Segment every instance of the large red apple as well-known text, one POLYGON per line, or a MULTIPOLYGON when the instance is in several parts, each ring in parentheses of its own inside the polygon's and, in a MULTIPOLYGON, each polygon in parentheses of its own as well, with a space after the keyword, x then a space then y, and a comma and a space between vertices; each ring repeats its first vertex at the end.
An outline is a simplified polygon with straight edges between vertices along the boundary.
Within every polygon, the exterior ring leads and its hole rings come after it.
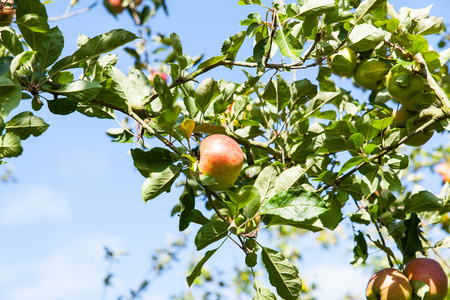
POLYGON ((424 300, 443 300, 446 298, 448 291, 448 279, 446 273, 438 262, 432 259, 426 258, 418 258, 409 262, 404 269, 404 273, 410 281, 421 281, 425 283, 429 286, 429 292, 425 295, 424 300))
POLYGON ((366 296, 368 300, 411 300, 413 295, 412 290, 412 286, 407 278, 404 274, 397 270, 393 268, 388 268, 379 271, 374 274, 370 279, 368 284, 366 288, 366 296))
MULTIPOLYGON (((0 26, 6 26, 10 25, 14 17, 15 10, 14 10, 12 6, 4 6, 3 9, 3 11, 0 11, 0 26)), ((13 4, 14 1, 12 0, 8 0, 7 3, 13 4)), ((0 1, 3 2, 5 1, 0 1)))
POLYGON ((218 191, 229 189, 237 179, 242 168, 244 161, 243 153, 238 143, 228 136, 220 134, 214 134, 205 138, 200 145, 200 158, 199 169, 202 174, 214 177, 216 183, 210 187, 218 191))

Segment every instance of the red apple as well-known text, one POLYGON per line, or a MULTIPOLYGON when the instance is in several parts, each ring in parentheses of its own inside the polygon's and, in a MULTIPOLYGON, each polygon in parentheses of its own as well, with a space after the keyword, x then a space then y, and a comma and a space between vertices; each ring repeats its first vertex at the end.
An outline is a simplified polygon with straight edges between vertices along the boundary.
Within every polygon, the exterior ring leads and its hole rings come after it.
POLYGON ((104 0, 104 4, 108 7, 109 6, 115 14, 119 14, 119 13, 123 12, 124 8, 122 5, 122 0, 104 0))
POLYGON ((200 143, 200 158, 199 169, 202 174, 214 177, 216 183, 210 187, 218 191, 229 189, 237 179, 243 166, 244 160, 243 153, 238 143, 228 136, 220 134, 214 134, 207 137, 200 143))
POLYGON ((436 168, 436 170, 440 175, 441 173, 444 182, 450 182, 450 165, 447 163, 439 163, 436 168))
POLYGON ((404 269, 404 273, 410 281, 421 281, 425 283, 429 286, 429 291, 425 295, 424 300, 443 300, 446 298, 448 291, 448 279, 446 273, 438 262, 432 259, 426 258, 418 258, 409 262, 404 269))
MULTIPOLYGON (((14 17, 14 16, 15 11, 12 6, 4 6, 3 9, 3 11, 0 11, 0 26, 6 26, 10 25, 14 17)), ((7 3, 13 4, 13 0, 8 0, 7 3)), ((4 1, 0 1, 3 3, 4 3, 4 1)))
POLYGON ((411 300, 413 295, 412 290, 412 286, 407 278, 404 274, 397 270, 392 268, 388 268, 379 271, 374 274, 370 279, 368 284, 366 288, 366 296, 368 300, 411 300))

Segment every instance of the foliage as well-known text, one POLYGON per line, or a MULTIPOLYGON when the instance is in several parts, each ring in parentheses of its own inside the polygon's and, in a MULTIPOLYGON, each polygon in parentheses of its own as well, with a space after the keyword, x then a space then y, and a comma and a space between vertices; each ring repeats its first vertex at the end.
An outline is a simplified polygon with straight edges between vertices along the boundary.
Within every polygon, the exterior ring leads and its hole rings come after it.
MULTIPOLYGON (((207 250, 187 278, 188 286, 198 281, 208 260, 226 243, 234 242, 243 252, 243 259, 253 275, 262 267, 273 290, 260 280, 254 280, 254 299, 276 299, 275 293, 283 299, 298 299, 302 290, 301 272, 289 258, 271 245, 263 245, 258 238, 259 232, 278 226, 291 226, 296 232, 334 230, 345 220, 351 221, 354 237, 354 264, 366 264, 371 247, 385 253, 388 264, 402 266, 424 252, 447 246, 447 238, 432 246, 426 232, 441 223, 449 211, 449 197, 445 191, 437 196, 425 190, 412 189, 406 174, 409 168, 431 166, 442 158, 442 154, 421 165, 418 159, 422 150, 402 147, 414 136, 431 130, 441 134, 447 131, 450 114, 448 61, 450 50, 438 52, 430 48, 426 36, 441 34, 445 28, 442 19, 429 15, 429 8, 417 10, 402 8, 398 12, 384 0, 349 1, 345 0, 273 1, 239 0, 235 5, 253 5, 261 12, 254 12, 241 22, 243 30, 226 39, 217 56, 204 59, 183 53, 182 38, 173 32, 169 37, 160 36, 161 47, 154 51, 170 51, 161 67, 171 78, 162 73, 156 76, 149 58, 130 47, 125 49, 135 58, 135 66, 127 75, 115 67, 118 58, 109 52, 139 39, 134 33, 119 28, 92 38, 81 35, 77 41, 78 49, 68 57, 61 57, 65 39, 58 27, 50 28, 45 7, 39 0, 16 0, 16 20, 20 33, 9 27, 0 27, 0 163, 23 154, 22 141, 43 134, 49 125, 35 114, 45 106, 53 114, 66 115, 77 112, 100 119, 115 119, 117 114, 126 118, 120 130, 110 134, 116 142, 133 142, 137 137, 137 146, 131 152, 135 167, 143 176, 142 196, 145 203, 170 190, 176 184, 185 188, 173 211, 178 216, 180 231, 199 227, 194 240, 197 250, 207 250), (226 192, 214 192, 198 170, 198 144, 207 134, 224 133, 236 140, 245 152, 245 165, 236 184, 226 192), (387 92, 385 78, 391 68, 400 66, 421 77, 427 86, 427 95, 433 99, 431 104, 415 112, 412 119, 394 122, 395 109, 400 103, 387 92), (375 82, 367 99, 357 99, 352 92, 339 87, 332 79, 332 67, 327 64, 328 58, 347 46, 355 51, 359 62, 367 62, 358 71, 358 75, 375 82), (244 69, 247 79, 242 83, 206 77, 200 83, 195 79, 221 67, 244 69), (246 39, 252 40, 252 55, 243 61, 236 60, 246 39), (310 68, 317 72, 317 78, 288 79, 300 77, 301 70, 310 68), (16 111, 20 102, 30 100, 33 111, 16 111), (147 139, 158 139, 161 147, 147 149, 147 139), (140 124, 136 132, 128 126, 131 121, 140 124), (371 235, 371 228, 375 228, 378 238, 371 235), (75 79, 74 68, 82 74, 75 79), (197 207, 200 199, 206 206, 197 207)), ((146 47, 143 24, 159 8, 167 9, 164 2, 153 0, 153 9, 147 6, 140 12, 130 4, 130 13, 140 29, 140 47, 146 47)), ((406 87, 409 79, 406 75, 397 77, 397 83, 406 87)))

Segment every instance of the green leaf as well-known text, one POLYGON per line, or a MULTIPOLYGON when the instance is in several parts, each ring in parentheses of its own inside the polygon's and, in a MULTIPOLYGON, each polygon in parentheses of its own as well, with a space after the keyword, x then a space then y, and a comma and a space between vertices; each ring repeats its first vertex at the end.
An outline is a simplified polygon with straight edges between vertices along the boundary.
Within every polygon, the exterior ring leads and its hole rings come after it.
POLYGON ((176 33, 172 33, 170 36, 170 38, 171 44, 176 56, 181 56, 183 55, 183 51, 181 43, 180 38, 176 33))
POLYGON ((226 40, 224 42, 221 49, 221 54, 226 55, 224 59, 234 61, 238 52, 244 41, 246 37, 246 31, 241 31, 236 34, 235 35, 230 37, 226 40))
POLYGON ((274 166, 270 165, 266 167, 265 167, 260 173, 257 178, 254 185, 259 191, 259 193, 261 197, 261 205, 264 205, 268 200, 273 195, 275 182, 279 173, 277 169, 274 166))
POLYGON ((334 0, 307 0, 301 7, 300 12, 301 16, 309 17, 313 17, 328 13, 334 10, 336 6, 334 0))
POLYGON ((16 23, 18 20, 18 27, 24 38, 26 42, 32 50, 38 51, 40 47, 45 36, 44 32, 48 32, 50 28, 47 23, 48 17, 45 6, 38 0, 21 0, 17 1, 16 16, 16 23))
POLYGON ((215 79, 209 78, 207 78, 201 82, 197 88, 196 92, 195 90, 195 95, 196 105, 201 112, 205 112, 208 107, 215 98, 219 95, 220 91, 217 82, 213 80, 215 79))
POLYGON ((374 26, 370 24, 363 24, 359 25, 356 25, 350 33, 348 37, 348 46, 357 52, 363 52, 372 49, 376 46, 383 41, 387 33, 381 29, 374 26))
POLYGON ((367 243, 364 237, 364 234, 360 231, 357 232, 359 233, 355 235, 354 238, 355 245, 353 250, 354 256, 354 260, 350 263, 352 264, 361 263, 365 263, 366 260, 368 256, 367 247, 367 243))
POLYGON ((53 114, 62 115, 67 115, 77 110, 77 102, 71 100, 66 98, 58 98, 56 99, 47 101, 48 108, 53 114))
POLYGON ((193 188, 188 184, 186 184, 182 195, 181 195, 179 200, 181 204, 180 215, 179 227, 179 231, 183 231, 188 228, 188 227, 192 220, 192 213, 195 207, 195 196, 193 188))
POLYGON ((432 16, 432 17, 424 19, 420 19, 417 24, 414 30, 415 34, 420 35, 427 35, 440 33, 444 28, 444 23, 443 25, 442 17, 438 17, 432 16))
POLYGON ((261 1, 259 0, 239 0, 238 5, 242 5, 257 4, 261 5, 261 1))
POLYGON ((400 247, 403 254, 403 264, 406 265, 410 261, 416 257, 416 252, 423 250, 422 244, 419 235, 420 220, 417 216, 416 213, 412 213, 410 218, 404 222, 406 229, 404 236, 400 240, 400 244, 398 243, 396 244, 400 247))
POLYGON ((159 126, 163 128, 166 132, 172 135, 173 135, 175 127, 179 127, 176 124, 180 115, 182 110, 180 106, 176 105, 178 106, 173 107, 162 112, 160 116, 157 118, 157 122, 159 126))
POLYGON ((219 63, 225 59, 226 55, 222 55, 220 56, 216 56, 212 57, 205 61, 200 64, 199 65, 197 69, 198 70, 206 68, 212 66, 217 65, 215 64, 219 63))
POLYGON ((274 196, 261 208, 260 213, 282 217, 283 219, 295 222, 301 222, 317 218, 319 216, 328 210, 323 199, 315 193, 304 190, 289 190, 277 194, 274 196))
POLYGON ((16 78, 14 81, 7 78, 0 77, 0 115, 4 120, 8 116, 11 111, 17 107, 20 103, 22 94, 22 90, 18 83, 16 78))
POLYGON ((277 75, 277 79, 270 81, 266 86, 262 98, 266 100, 271 104, 277 107, 279 113, 290 101, 291 97, 291 93, 289 85, 286 82, 280 75, 277 75))
POLYGON ((303 178, 306 172, 306 169, 304 169, 299 165, 297 165, 282 172, 276 179, 275 183, 274 194, 277 194, 283 191, 286 191, 292 189, 297 182, 302 178, 303 178))
POLYGON ((307 79, 302 79, 304 80, 295 81, 291 86, 291 100, 292 106, 297 105, 305 104, 307 101, 313 98, 317 95, 317 86, 313 84, 307 79))
POLYGON ((406 200, 405 209, 405 213, 409 213, 416 212, 414 213, 428 212, 439 211, 443 206, 443 200, 437 197, 431 193, 427 191, 421 191, 413 195, 406 200))
POLYGON ((226 131, 224 127, 223 126, 205 123, 200 123, 202 124, 196 124, 193 132, 195 133, 202 132, 200 133, 213 134, 226 134, 226 131))
POLYGON ((81 102, 77 104, 77 111, 89 117, 95 117, 101 119, 114 119, 115 115, 113 110, 102 105, 97 104, 85 103, 81 102))
POLYGON ((349 169, 356 166, 365 161, 368 161, 367 157, 363 156, 356 156, 349 159, 349 160, 344 163, 339 171, 338 175, 340 175, 349 169))
POLYGON ((142 197, 145 202, 155 198, 164 192, 169 192, 171 187, 173 183, 179 175, 182 168, 182 164, 175 165, 171 165, 161 172, 154 172, 150 173, 148 177, 145 181, 142 187, 142 197))
POLYGON ((15 116, 5 124, 6 132, 9 132, 15 134, 23 140, 27 139, 31 135, 38 136, 45 132, 49 126, 49 124, 46 124, 41 118, 34 116, 31 112, 25 111, 15 116))
POLYGON ((167 149, 158 147, 154 147, 148 151, 144 151, 140 149, 131 149, 131 155, 135 166, 138 170, 144 177, 149 177, 150 173, 157 172, 162 172, 166 169, 176 161, 178 160, 176 154, 172 152, 167 149))
POLYGON ((209 259, 218 249, 217 247, 216 249, 212 250, 206 252, 205 255, 200 261, 194 268, 190 275, 186 278, 188 285, 191 286, 195 280, 195 279, 201 275, 201 271, 203 266, 209 259))
POLYGON ((31 31, 35 33, 47 33, 51 30, 47 22, 47 18, 41 17, 35 14, 27 14, 17 19, 16 18, 15 24, 16 23, 23 29, 24 27, 31 31))
POLYGON ((73 101, 80 102, 87 102, 91 100, 97 96, 103 87, 97 82, 93 81, 93 82, 83 80, 79 80, 64 84, 57 90, 52 92, 63 95, 73 101))
POLYGON ((320 219, 323 225, 327 228, 331 230, 337 229, 336 228, 342 220, 343 219, 343 215, 341 211, 341 205, 338 199, 334 196, 331 198, 331 202, 329 206, 329 210, 324 213, 320 216, 320 219))
POLYGON ((239 209, 245 206, 251 202, 256 198, 259 200, 260 198, 258 189, 253 186, 244 186, 240 189, 239 193, 236 193, 230 190, 226 191, 227 194, 230 198, 231 202, 239 209))
POLYGON ((298 61, 302 52, 303 47, 298 38, 294 37, 292 34, 292 28, 285 28, 282 30, 277 30, 275 34, 274 41, 278 46, 280 51, 283 56, 291 58, 294 61, 298 61))
POLYGON ((254 281, 254 285, 253 286, 256 292, 256 294, 254 298, 251 300, 277 300, 276 296, 267 288, 258 283, 255 279, 254 281))
POLYGON ((44 70, 55 62, 60 56, 64 47, 64 37, 62 33, 57 26, 48 31, 45 35, 42 42, 42 45, 39 50, 36 54, 36 61, 40 67, 41 72, 44 72, 44 70))
POLYGON ((162 77, 157 74, 154 78, 154 83, 155 89, 162 104, 162 110, 164 110, 168 108, 172 108, 174 103, 174 100, 170 90, 166 82, 162 77))
POLYGON ((10 66, 10 70, 11 74, 14 74, 18 68, 27 63, 33 60, 35 56, 36 52, 34 51, 25 51, 15 56, 12 61, 10 66))
POLYGON ((55 63, 49 72, 50 76, 53 76, 63 70, 80 67, 82 62, 95 58, 102 54, 109 52, 138 38, 136 35, 128 31, 121 29, 116 29, 97 36, 91 39, 80 47, 80 48, 71 55, 60 60, 55 63))
POLYGON ((360 5, 356 8, 355 13, 355 18, 359 23, 359 20, 363 18, 364 16, 377 7, 380 3, 385 2, 385 0, 363 0, 365 1, 361 1, 360 5))
POLYGON ((213 243, 222 239, 227 235, 228 231, 228 226, 222 221, 210 221, 201 227, 197 233, 195 239, 195 245, 197 250, 203 249, 213 243))
POLYGON ((15 56, 23 52, 23 46, 21 42, 15 32, 12 28, 8 26, 9 27, 0 27, 0 42, 15 56))
POLYGON ((20 138, 16 135, 12 133, 7 133, 4 135, 0 136, 0 159, 4 158, 5 157, 17 157, 21 155, 23 151, 20 138))
POLYGON ((275 287, 279 296, 286 300, 298 300, 302 286, 302 282, 299 276, 298 269, 286 258, 280 253, 272 249, 263 246, 261 255, 263 263, 268 273, 271 285, 275 287))

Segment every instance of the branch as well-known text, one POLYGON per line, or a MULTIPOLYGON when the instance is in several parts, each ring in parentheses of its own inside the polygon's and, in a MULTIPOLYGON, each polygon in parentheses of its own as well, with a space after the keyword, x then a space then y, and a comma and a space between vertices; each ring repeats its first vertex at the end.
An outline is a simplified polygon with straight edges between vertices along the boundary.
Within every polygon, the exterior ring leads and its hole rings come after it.
POLYGON ((94 8, 97 4, 97 2, 94 3, 87 7, 71 13, 70 14, 68 13, 71 6, 73 6, 72 2, 71 2, 65 13, 61 16, 57 17, 50 17, 49 16, 48 21, 58 21, 60 20, 69 18, 80 14, 85 13, 94 8))

